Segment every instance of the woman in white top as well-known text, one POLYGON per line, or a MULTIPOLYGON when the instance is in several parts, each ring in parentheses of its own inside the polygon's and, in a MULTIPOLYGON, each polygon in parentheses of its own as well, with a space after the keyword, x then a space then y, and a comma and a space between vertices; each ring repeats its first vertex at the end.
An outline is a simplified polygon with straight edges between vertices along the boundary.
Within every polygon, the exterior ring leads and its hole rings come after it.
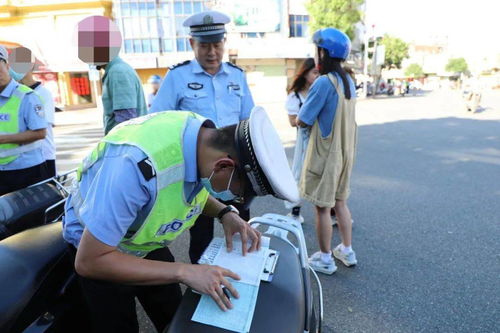
MULTIPOLYGON (((305 153, 309 139, 310 132, 310 128, 301 128, 297 127, 296 123, 297 116, 302 105, 306 98, 309 89, 315 79, 319 76, 319 72, 315 65, 314 58, 307 58, 301 66, 297 74, 288 90, 288 94, 286 102, 286 107, 288 114, 290 125, 297 128, 297 137, 292 166, 292 172, 298 184, 299 183, 305 153)), ((293 211, 288 215, 303 223, 304 219, 300 214, 300 202, 296 203, 285 202, 285 206, 293 211)))

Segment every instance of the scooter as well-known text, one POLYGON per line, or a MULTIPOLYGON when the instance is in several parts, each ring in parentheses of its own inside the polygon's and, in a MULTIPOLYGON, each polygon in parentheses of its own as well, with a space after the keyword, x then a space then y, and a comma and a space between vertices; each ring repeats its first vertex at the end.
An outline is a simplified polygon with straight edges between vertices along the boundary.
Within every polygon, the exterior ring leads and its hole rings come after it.
MULTIPOLYGON (((15 193, 0 197, 0 209, 6 217, 0 224, 4 226, 6 238, 0 241, 0 332, 90 332, 89 322, 81 292, 78 285, 73 265, 74 258, 62 237, 62 224, 60 220, 64 203, 69 193, 67 189, 70 177, 64 176, 68 179, 55 178, 15 193), (37 198, 33 198, 33 193, 39 193, 37 198)), ((305 238, 300 223, 283 215, 267 214, 248 221, 255 228, 267 227, 263 234, 271 238, 270 248, 279 251, 279 258, 273 267, 273 278, 271 283, 261 282, 255 311, 250 332, 320 333, 323 314, 323 300, 321 284, 317 275, 308 265, 305 238), (316 285, 316 294, 312 291, 316 285)), ((224 330, 190 321, 200 296, 188 289, 173 320, 165 332, 171 333, 224 332, 224 330)))
POLYGON ((64 210, 64 204, 69 193, 67 187, 71 180, 72 171, 0 197, 0 259, 0 332, 89 332, 88 320, 85 321, 83 301, 76 282, 72 258, 68 248, 62 237, 62 224, 60 220, 64 210))

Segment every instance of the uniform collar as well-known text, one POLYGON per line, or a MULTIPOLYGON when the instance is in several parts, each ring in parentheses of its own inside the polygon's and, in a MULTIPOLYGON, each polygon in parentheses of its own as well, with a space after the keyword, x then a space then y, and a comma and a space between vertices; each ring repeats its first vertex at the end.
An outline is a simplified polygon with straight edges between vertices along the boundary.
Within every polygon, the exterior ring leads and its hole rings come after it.
POLYGON ((221 73, 229 74, 228 65, 224 62, 221 63, 221 66, 218 73, 214 75, 212 75, 206 72, 201 66, 196 59, 193 59, 192 62, 193 66, 192 67, 192 73, 196 74, 203 73, 204 73, 211 76, 215 76, 220 74, 221 73))
POLYGON ((199 182, 199 179, 197 163, 197 151, 198 135, 201 127, 215 128, 215 124, 210 120, 206 119, 207 120, 202 121, 196 118, 191 118, 188 122, 184 134, 184 141, 183 152, 185 156, 185 161, 189 161, 191 163, 185 163, 185 176, 184 181, 187 182, 195 183, 199 182))
POLYGON ((199 131, 202 125, 202 122, 195 118, 189 120, 187 124, 184 134, 184 139, 183 152, 185 156, 185 160, 192 163, 185 163, 185 181, 188 182, 193 182, 193 183, 198 181, 197 161, 197 140, 199 131))
POLYGON ((5 88, 4 88, 2 92, 0 92, 0 96, 7 98, 10 98, 15 89, 18 87, 19 83, 17 82, 13 79, 11 79, 11 80, 5 88))

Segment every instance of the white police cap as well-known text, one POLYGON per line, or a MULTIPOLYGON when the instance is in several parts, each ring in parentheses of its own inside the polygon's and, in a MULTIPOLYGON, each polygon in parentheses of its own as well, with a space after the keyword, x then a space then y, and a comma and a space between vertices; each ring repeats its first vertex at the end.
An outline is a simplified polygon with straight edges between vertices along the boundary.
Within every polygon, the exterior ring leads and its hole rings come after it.
POLYGON ((226 32, 225 25, 230 22, 230 17, 222 12, 214 11, 205 11, 189 16, 183 23, 183 27, 190 27, 190 33, 193 38, 199 41, 208 43, 213 42, 217 42, 223 39, 226 32))
POLYGON ((246 190, 244 196, 244 203, 247 207, 255 196, 264 196, 270 194, 278 198, 286 200, 290 202, 299 202, 300 199, 296 182, 293 176, 282 144, 277 132, 268 117, 265 111, 262 107, 257 106, 252 109, 250 117, 248 120, 241 121, 237 126, 235 134, 235 142, 238 153, 240 174, 245 174, 247 178, 246 181, 252 186, 246 186, 246 190))

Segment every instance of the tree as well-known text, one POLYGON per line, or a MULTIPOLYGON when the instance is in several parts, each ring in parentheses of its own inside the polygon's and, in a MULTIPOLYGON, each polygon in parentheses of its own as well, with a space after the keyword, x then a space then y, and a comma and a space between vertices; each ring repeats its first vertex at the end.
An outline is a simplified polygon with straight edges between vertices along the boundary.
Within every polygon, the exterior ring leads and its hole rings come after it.
POLYGON ((447 72, 458 73, 463 73, 467 72, 468 68, 468 66, 464 58, 450 58, 447 65, 446 65, 445 69, 447 72))
POLYGON ((309 24, 310 31, 314 32, 319 29, 330 27, 336 28, 347 34, 352 41, 355 37, 355 24, 361 20, 362 14, 359 8, 364 2, 364 0, 310 0, 306 3, 306 7, 311 17, 311 20, 309 24))
POLYGON ((419 64, 415 63, 413 63, 408 66, 405 71, 405 75, 410 77, 414 77, 419 78, 417 77, 422 77, 424 73, 422 68, 419 64))
POLYGON ((381 40, 380 44, 385 46, 385 58, 384 67, 389 67, 392 65, 396 66, 397 68, 401 68, 401 64, 404 58, 408 58, 408 44, 399 38, 391 36, 386 34, 381 40))

